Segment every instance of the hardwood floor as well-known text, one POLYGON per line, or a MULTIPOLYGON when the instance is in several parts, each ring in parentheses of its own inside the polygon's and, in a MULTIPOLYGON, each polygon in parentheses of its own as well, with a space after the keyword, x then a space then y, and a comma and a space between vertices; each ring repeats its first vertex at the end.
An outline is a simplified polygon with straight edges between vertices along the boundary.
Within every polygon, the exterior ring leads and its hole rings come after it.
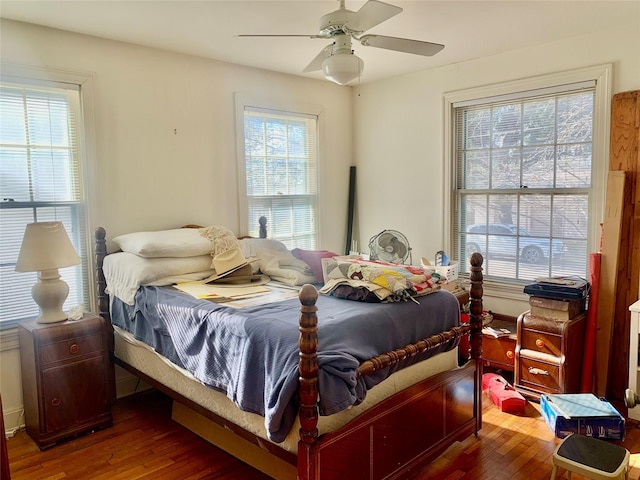
MULTIPOLYGON (((265 480, 269 478, 191 433, 170 419, 171 402, 167 397, 155 391, 118 400, 113 410, 114 420, 113 427, 75 438, 41 452, 23 430, 7 441, 12 480, 57 480, 61 479, 122 480, 146 479, 161 480, 190 480, 203 479, 230 480, 265 480)), ((558 441, 540 416, 538 404, 529 402, 524 414, 518 415, 503 413, 483 395, 483 427, 477 438, 473 436, 453 446, 415 478, 419 480, 435 479, 448 480, 534 480, 550 478, 552 453, 558 441)), ((626 439, 622 444, 632 452, 630 479, 638 479, 640 475, 640 428, 636 422, 627 422, 626 439)), ((585 478, 574 474, 574 480, 585 478)), ((561 478, 566 478, 566 473, 561 471, 561 478)))

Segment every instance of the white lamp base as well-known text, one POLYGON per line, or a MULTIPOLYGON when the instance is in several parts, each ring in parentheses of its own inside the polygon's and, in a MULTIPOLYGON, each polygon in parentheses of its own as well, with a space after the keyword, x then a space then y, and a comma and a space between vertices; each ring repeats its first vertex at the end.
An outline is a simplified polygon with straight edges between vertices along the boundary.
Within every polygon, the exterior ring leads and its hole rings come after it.
POLYGON ((38 277, 39 281, 32 288, 32 297, 36 303, 40 308, 40 313, 35 322, 42 323, 53 323, 67 320, 68 315, 61 309, 69 293, 69 288, 66 282, 61 280, 58 269, 40 271, 38 277))

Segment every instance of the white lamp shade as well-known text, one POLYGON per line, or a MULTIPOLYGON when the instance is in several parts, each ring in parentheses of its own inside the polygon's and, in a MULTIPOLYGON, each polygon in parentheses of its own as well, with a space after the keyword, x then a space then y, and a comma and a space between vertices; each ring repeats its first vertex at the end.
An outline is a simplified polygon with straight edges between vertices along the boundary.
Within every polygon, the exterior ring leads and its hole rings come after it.
POLYGON ((67 234, 62 222, 39 222, 27 225, 19 255, 16 264, 15 270, 19 272, 26 272, 51 270, 79 264, 80 260, 67 234))
POLYGON ((359 57, 352 53, 337 53, 327 58, 323 61, 322 68, 323 73, 326 78, 340 85, 344 85, 358 78, 363 71, 364 63, 359 57))

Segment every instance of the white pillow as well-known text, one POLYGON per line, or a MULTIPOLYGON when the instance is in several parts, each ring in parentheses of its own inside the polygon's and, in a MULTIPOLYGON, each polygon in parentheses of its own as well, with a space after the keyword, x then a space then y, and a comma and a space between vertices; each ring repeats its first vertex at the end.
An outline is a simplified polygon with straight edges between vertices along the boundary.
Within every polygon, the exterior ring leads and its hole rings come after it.
POLYGON ((133 306, 136 293, 140 285, 167 285, 184 281, 192 281, 201 280, 210 276, 214 271, 210 269, 211 261, 211 255, 205 255, 177 258, 144 258, 129 252, 119 252, 105 256, 103 270, 107 284, 106 293, 116 296, 126 303, 133 306))
POLYGON ((251 238, 243 238, 238 241, 242 252, 245 258, 256 257, 258 250, 267 250, 279 252, 284 252, 288 251, 286 246, 281 242, 273 239, 251 238))
POLYGON ((132 253, 145 258, 168 257, 192 257, 201 255, 210 254, 213 246, 211 241, 201 235, 197 229, 193 228, 182 228, 178 229, 155 231, 139 232, 121 235, 114 238, 113 240, 123 252, 132 253))

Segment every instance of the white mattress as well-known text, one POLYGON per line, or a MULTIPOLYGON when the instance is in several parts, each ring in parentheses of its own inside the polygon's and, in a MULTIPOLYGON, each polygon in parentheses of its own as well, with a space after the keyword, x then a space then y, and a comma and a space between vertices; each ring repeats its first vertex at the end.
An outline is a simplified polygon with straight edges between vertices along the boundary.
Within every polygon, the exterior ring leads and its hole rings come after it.
MULTIPOLYGON (((258 436, 268 441, 263 416, 240 410, 225 394, 205 386, 189 373, 155 352, 152 348, 137 340, 129 333, 115 326, 115 353, 116 357, 205 408, 258 436)), ((357 416, 386 398, 422 380, 438 373, 457 368, 457 348, 401 370, 379 384, 368 392, 364 402, 359 405, 330 416, 319 416, 318 429, 320 434, 337 430, 357 416)), ((279 446, 297 455, 299 421, 297 420, 286 439, 279 446)))

